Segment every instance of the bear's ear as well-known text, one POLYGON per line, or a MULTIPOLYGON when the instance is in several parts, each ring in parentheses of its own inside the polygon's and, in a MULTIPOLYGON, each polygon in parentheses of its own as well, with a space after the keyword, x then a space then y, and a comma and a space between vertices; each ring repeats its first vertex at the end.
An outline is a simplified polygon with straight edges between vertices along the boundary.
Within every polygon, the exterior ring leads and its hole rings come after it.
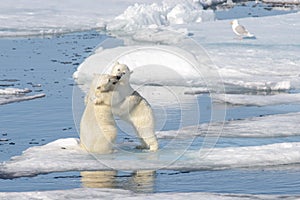
POLYGON ((130 71, 130 74, 134 73, 132 72, 134 71, 130 71))
POLYGON ((120 65, 119 61, 116 61, 114 65, 114 66, 119 65, 120 65))

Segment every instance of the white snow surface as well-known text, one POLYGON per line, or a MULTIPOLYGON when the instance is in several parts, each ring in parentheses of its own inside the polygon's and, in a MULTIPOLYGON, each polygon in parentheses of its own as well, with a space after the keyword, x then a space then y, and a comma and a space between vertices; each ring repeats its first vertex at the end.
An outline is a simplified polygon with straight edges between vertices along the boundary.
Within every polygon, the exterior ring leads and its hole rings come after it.
MULTIPOLYGON (((219 84, 223 84, 227 92, 253 92, 262 91, 266 92, 273 91, 287 91, 291 89, 299 89, 300 83, 300 75, 299 71, 300 59, 299 51, 300 37, 296 33, 300 31, 299 13, 295 13, 286 15, 258 18, 250 18, 240 19, 241 23, 245 25, 255 32, 257 39, 253 40, 239 40, 235 38, 230 26, 230 21, 226 20, 200 23, 194 23, 169 26, 179 30, 186 30, 177 33, 169 29, 158 29, 154 28, 144 29, 140 29, 131 35, 127 35, 125 40, 125 46, 121 46, 114 48, 104 48, 101 46, 96 50, 94 54, 81 64, 73 76, 78 79, 88 78, 91 79, 92 74, 101 72, 111 63, 117 60, 126 64, 134 70, 137 66, 156 63, 161 60, 158 64, 167 66, 173 70, 178 76, 163 76, 163 73, 152 80, 160 84, 188 86, 192 86, 199 87, 200 92, 207 86, 209 78, 205 80, 195 76, 195 70, 190 66, 181 62, 176 63, 173 55, 160 56, 160 52, 151 52, 151 58, 147 52, 140 51, 138 55, 132 57, 128 56, 122 56, 135 48, 151 46, 155 45, 159 48, 163 44, 168 44, 170 48, 180 48, 180 43, 186 39, 185 33, 193 33, 192 37, 196 42, 190 44, 189 51, 192 52, 202 45, 206 50, 197 54, 200 59, 205 61, 201 66, 209 65, 218 67, 215 71, 215 79, 210 81, 219 84), (127 47, 126 44, 132 44, 134 43, 139 45, 127 47), (270 34, 270 30, 276 30, 276 34, 270 34), (293 38, 293 40, 288 40, 285 38, 293 38)), ((149 73, 138 77, 139 79, 132 79, 132 83, 140 84, 142 80, 147 80, 149 73)), ((204 69, 201 77, 208 77, 212 74, 206 74, 204 69)))
POLYGON ((190 0, 166 0, 162 2, 161 0, 100 0, 88 0, 84 1, 78 0, 62 0, 64 1, 55 0, 49 1, 43 0, 38 3, 34 0, 20 0, 12 1, 6 0, 0 4, 0 36, 16 36, 43 35, 95 29, 112 29, 116 30, 116 27, 123 29, 125 24, 127 30, 131 30, 134 27, 148 25, 169 25, 169 23, 182 23, 198 21, 203 21, 211 19, 214 16, 212 11, 203 11, 199 3, 194 2, 190 0))
POLYGON ((217 95, 219 94, 214 95, 214 101, 219 102, 228 103, 234 105, 256 106, 258 106, 277 105, 284 104, 299 104, 300 102, 300 94, 298 93, 290 93, 292 94, 286 93, 278 93, 280 94, 266 95, 251 95, 239 94, 235 94, 217 95))
POLYGON ((278 195, 265 195, 225 194, 210 193, 198 192, 180 193, 176 192, 164 193, 157 193, 147 194, 135 193, 131 191, 127 190, 117 189, 95 188, 77 188, 79 189, 63 190, 48 191, 30 192, 0 192, 0 198, 4 200, 16 199, 20 200, 27 199, 45 199, 54 200, 58 199, 62 200, 75 199, 84 199, 88 200, 101 199, 101 200, 112 199, 133 200, 142 199, 154 200, 159 199, 169 199, 178 200, 182 199, 199 200, 217 199, 226 200, 252 200, 250 199, 262 200, 269 199, 267 200, 284 199, 291 200, 298 199, 300 196, 278 195))
MULTIPOLYGON (((104 170, 114 169, 119 170, 155 170, 163 168, 166 169, 179 170, 183 169, 190 170, 214 170, 249 167, 261 167, 294 164, 300 162, 300 142, 276 143, 267 145, 255 146, 233 147, 207 149, 191 150, 186 151, 176 139, 178 145, 169 145, 162 147, 157 153, 142 152, 127 148, 134 145, 131 143, 121 143, 116 145, 117 152, 106 155, 93 155, 80 148, 79 140, 75 138, 67 138, 65 139, 60 139, 42 146, 31 147, 23 152, 21 156, 16 156, 7 161, 0 164, 0 170, 1 178, 10 178, 28 176, 33 176, 45 173, 69 171, 104 170)), ((299 125, 299 113, 286 114, 269 116, 226 122, 221 136, 228 137, 262 137, 285 136, 298 135, 299 125), (276 125, 273 124, 276 120, 276 125)), ((200 135, 219 136, 214 128, 221 125, 217 123, 210 125, 204 125, 200 127, 187 127, 186 130, 159 132, 157 137, 161 138, 184 137, 191 138, 201 131, 200 135)))
MULTIPOLYGON (((259 18, 246 18, 238 20, 258 37, 254 40, 237 40, 232 32, 229 20, 213 21, 213 12, 201 9, 201 1, 167 0, 162 1, 154 0, 149 1, 143 0, 128 0, 124 1, 118 0, 106 1, 88 0, 83 2, 78 0, 50 1, 43 0, 39 5, 32 0, 5 1, 0 5, 0 36, 31 35, 39 35, 55 33, 61 33, 84 30, 99 29, 105 30, 123 38, 126 44, 141 43, 148 43, 176 45, 188 34, 206 49, 207 53, 199 56, 208 57, 219 67, 218 72, 223 79, 219 83, 224 84, 227 91, 254 91, 287 90, 299 88, 300 82, 299 66, 300 62, 299 48, 300 38, 299 34, 300 30, 299 13, 259 18), (275 29, 277 34, 272 34, 275 29)), ((109 53, 116 55, 125 52, 118 48, 108 50, 98 51, 95 62, 112 59, 107 62, 112 62, 113 57, 106 57, 109 53)), ((175 73, 193 77, 194 71, 190 70, 188 74, 174 65, 175 73)), ((80 67, 81 72, 85 70, 87 75, 95 72, 80 67)), ((173 84, 187 84, 174 79, 173 84)), ((189 85, 199 85, 199 81, 192 81, 189 85)), ((147 59, 145 53, 140 59, 147 59)), ((190 46, 190 52, 194 47, 190 46)), ((104 62, 99 62, 100 66, 104 62)))
POLYGON ((192 136, 203 136, 207 135, 209 136, 232 137, 238 137, 261 138, 286 137, 291 136, 296 136, 300 135, 299 128, 300 130, 300 115, 299 111, 294 113, 280 114, 274 115, 270 115, 259 117, 255 117, 238 120, 227 121, 223 124, 220 122, 205 123, 197 126, 188 126, 178 130, 161 131, 157 132, 158 138, 188 138, 192 136), (223 126, 221 134, 219 132, 220 126, 223 126))
MULTIPOLYGON (((111 68, 115 61, 126 64, 133 72, 131 79, 132 83, 140 84, 153 83, 165 85, 182 86, 188 86, 192 84, 199 85, 202 81, 200 75, 197 71, 196 67, 192 65, 184 55, 185 51, 179 49, 175 46, 157 45, 159 46, 147 46, 145 47, 141 46, 119 47, 111 49, 102 49, 101 47, 92 55, 85 60, 78 68, 73 77, 80 83, 89 83, 93 76, 93 74, 102 73, 109 73, 111 68)), ((206 59, 207 56, 203 58, 206 59)))
POLYGON ((298 5, 300 4, 300 0, 263 0, 261 1, 266 3, 281 4, 294 4, 298 5))
POLYGON ((165 0, 161 3, 145 4, 135 4, 129 7, 120 15, 114 18, 114 20, 109 23, 106 28, 110 31, 122 31, 122 34, 138 30, 142 28, 152 27, 167 26, 177 24, 184 24, 198 22, 209 21, 214 20, 214 15, 213 11, 209 10, 203 10, 201 6, 192 1, 186 0, 179 0, 173 1, 169 0, 165 0))

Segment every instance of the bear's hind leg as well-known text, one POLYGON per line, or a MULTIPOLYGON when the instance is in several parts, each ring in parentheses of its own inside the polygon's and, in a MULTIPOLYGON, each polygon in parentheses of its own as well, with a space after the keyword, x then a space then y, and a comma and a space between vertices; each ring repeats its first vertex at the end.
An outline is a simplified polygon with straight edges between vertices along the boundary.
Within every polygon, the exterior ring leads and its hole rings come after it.
POLYGON ((154 130, 151 130, 153 129, 148 127, 146 128, 139 128, 137 131, 137 132, 142 144, 141 147, 147 148, 151 151, 155 151, 158 150, 159 147, 157 139, 155 135, 154 130))

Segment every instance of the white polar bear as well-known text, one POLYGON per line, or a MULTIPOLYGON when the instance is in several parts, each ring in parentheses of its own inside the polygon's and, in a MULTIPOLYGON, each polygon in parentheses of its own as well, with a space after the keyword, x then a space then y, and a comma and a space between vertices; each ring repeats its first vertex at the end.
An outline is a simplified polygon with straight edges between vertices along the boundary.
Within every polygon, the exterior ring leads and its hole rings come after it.
POLYGON ((154 116, 151 107, 147 101, 136 91, 132 88, 129 82, 131 72, 126 64, 121 64, 117 62, 113 68, 111 72, 111 76, 118 76, 119 80, 113 92, 112 105, 113 110, 113 114, 119 117, 123 120, 131 124, 134 128, 136 132, 142 143, 142 145, 137 148, 146 148, 151 150, 149 151, 154 151, 158 150, 158 144, 156 136, 154 132, 155 123, 154 120, 154 116))
POLYGON ((97 75, 93 80, 88 93, 85 99, 86 107, 80 122, 80 136, 81 146, 85 149, 90 152, 97 153, 111 153, 113 150, 113 145, 117 135, 117 130, 115 121, 112 114, 112 110, 111 103, 112 93, 118 80, 117 78, 109 75, 97 75))

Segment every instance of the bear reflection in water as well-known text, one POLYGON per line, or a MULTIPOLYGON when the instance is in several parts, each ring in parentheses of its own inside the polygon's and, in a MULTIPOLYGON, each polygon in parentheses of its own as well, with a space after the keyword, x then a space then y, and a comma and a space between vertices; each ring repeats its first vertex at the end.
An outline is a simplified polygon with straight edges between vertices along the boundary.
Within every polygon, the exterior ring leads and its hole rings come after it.
POLYGON ((81 174, 81 180, 83 187, 90 188, 114 188, 125 189, 130 190, 136 192, 146 192, 148 193, 153 192, 154 189, 155 171, 151 170, 140 170, 131 174, 119 175, 117 171, 83 171, 79 174, 81 174))

